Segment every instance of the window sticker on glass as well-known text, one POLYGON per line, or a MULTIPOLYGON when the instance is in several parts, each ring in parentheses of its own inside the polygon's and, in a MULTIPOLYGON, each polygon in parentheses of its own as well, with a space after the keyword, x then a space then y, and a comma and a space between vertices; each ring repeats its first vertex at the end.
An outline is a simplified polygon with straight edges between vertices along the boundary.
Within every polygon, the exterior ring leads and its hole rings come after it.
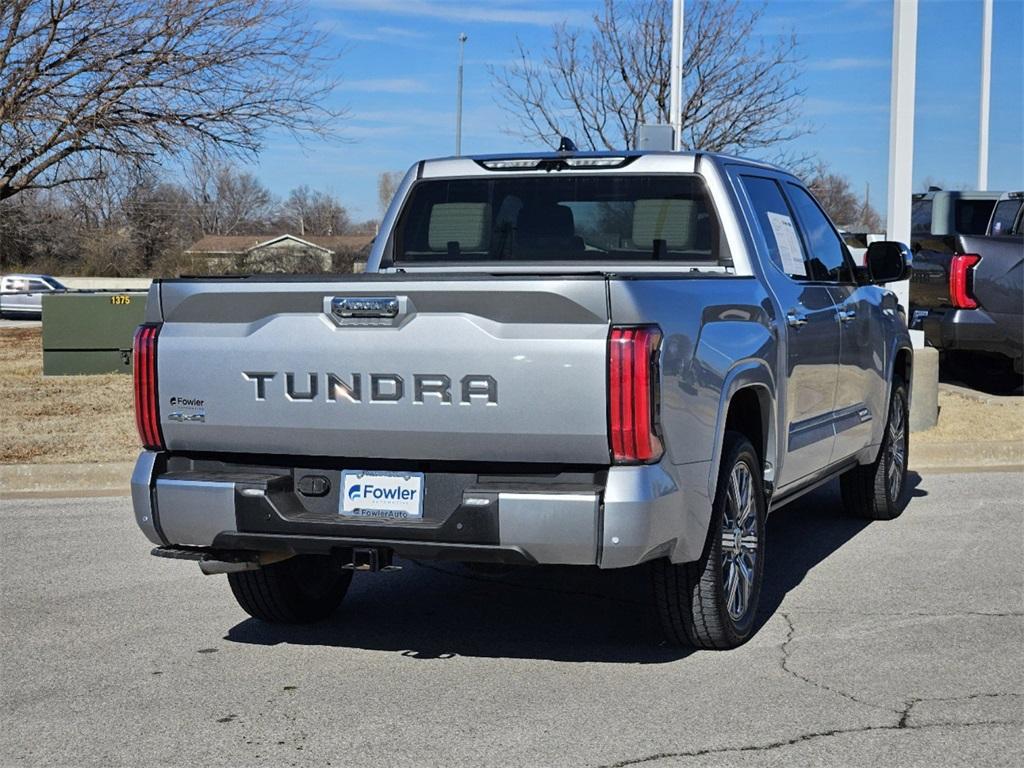
POLYGON ((768 210, 767 216, 775 238, 784 271, 788 274, 798 276, 806 276, 806 267, 801 246, 791 218, 785 215, 774 212, 768 210))

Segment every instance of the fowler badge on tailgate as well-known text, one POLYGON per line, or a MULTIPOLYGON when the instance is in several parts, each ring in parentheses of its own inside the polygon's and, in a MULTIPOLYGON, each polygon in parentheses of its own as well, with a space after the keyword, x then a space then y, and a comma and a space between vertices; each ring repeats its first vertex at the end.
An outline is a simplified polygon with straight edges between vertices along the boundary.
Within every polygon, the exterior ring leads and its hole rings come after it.
POLYGON ((339 513, 347 516, 388 519, 422 518, 423 484, 423 473, 382 472, 367 472, 355 470, 347 470, 342 473, 342 491, 339 513))

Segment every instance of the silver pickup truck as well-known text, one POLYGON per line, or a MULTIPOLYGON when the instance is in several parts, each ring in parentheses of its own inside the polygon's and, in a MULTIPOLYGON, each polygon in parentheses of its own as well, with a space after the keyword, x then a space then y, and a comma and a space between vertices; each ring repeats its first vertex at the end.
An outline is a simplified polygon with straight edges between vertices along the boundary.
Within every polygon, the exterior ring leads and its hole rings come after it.
POLYGON ((907 419, 912 352, 903 311, 882 284, 907 277, 910 253, 898 243, 874 243, 863 266, 854 264, 836 230, 798 179, 772 167, 709 153, 569 153, 441 159, 417 163, 407 174, 383 222, 364 275, 259 276, 157 280, 134 346, 136 412, 144 450, 131 480, 136 520, 160 556, 197 560, 205 573, 226 573, 237 602, 253 617, 275 623, 324 619, 338 607, 356 570, 393 569, 393 556, 504 564, 566 564, 616 569, 650 563, 655 601, 670 641, 710 648, 733 648, 753 634, 764 571, 767 512, 838 476, 850 512, 879 520, 901 513, 908 449, 907 419))

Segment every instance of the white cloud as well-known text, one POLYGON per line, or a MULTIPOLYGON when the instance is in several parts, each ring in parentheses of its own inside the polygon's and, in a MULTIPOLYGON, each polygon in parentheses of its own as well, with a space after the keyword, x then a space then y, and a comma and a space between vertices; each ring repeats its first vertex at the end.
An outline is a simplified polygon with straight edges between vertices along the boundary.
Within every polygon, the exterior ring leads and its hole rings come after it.
POLYGON ((886 58, 879 58, 840 57, 836 58, 808 61, 809 69, 834 71, 843 70, 854 70, 887 68, 890 64, 890 60, 886 58))
POLYGON ((486 4, 465 4, 441 0, 320 0, 320 5, 337 9, 367 11, 407 17, 429 17, 454 22, 504 23, 543 26, 548 26, 565 21, 572 23, 584 23, 590 19, 590 14, 579 10, 543 10, 534 8, 523 2, 493 2, 486 4))
POLYGON ((874 102, 866 100, 849 99, 845 100, 813 98, 806 98, 803 103, 802 113, 807 117, 835 117, 839 115, 855 115, 888 114, 889 104, 887 100, 883 102, 874 102))
POLYGON ((384 93, 421 93, 429 91, 429 86, 423 81, 410 78, 374 78, 376 79, 344 80, 338 90, 384 93))
POLYGON ((376 28, 376 33, 382 38, 402 38, 421 39, 426 37, 425 33, 419 31, 391 26, 380 26, 376 28))

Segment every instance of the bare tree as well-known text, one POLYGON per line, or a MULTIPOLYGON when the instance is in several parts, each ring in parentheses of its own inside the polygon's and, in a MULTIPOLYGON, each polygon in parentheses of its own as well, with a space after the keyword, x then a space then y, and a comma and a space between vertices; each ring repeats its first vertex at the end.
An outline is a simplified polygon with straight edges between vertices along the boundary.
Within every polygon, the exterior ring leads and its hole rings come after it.
POLYGON ((139 253, 142 270, 149 271, 156 265, 176 257, 201 235, 195 220, 193 202, 185 189, 177 184, 148 175, 132 188, 124 203, 124 216, 133 241, 139 253))
MULTIPOLYGON (((635 148, 640 124, 669 122, 670 48, 671 33, 670 4, 661 0, 641 0, 621 5, 614 0, 605 0, 603 13, 594 17, 593 28, 585 32, 563 24, 554 27, 551 48, 538 62, 520 41, 517 63, 493 73, 499 92, 499 102, 515 121, 514 133, 557 147, 559 135, 572 136, 582 148, 603 149, 635 148)), ((796 85, 799 68, 795 35, 767 42, 755 30, 764 10, 736 0, 696 0, 687 4, 683 69, 682 146, 710 151, 748 151, 777 146, 808 132, 797 116, 803 92, 796 85)))
POLYGON ((807 181, 808 187, 829 216, 839 226, 856 231, 877 232, 881 227, 881 217, 871 205, 866 195, 860 199, 853 190, 849 179, 833 171, 823 162, 818 162, 813 173, 807 181))
POLYGON ((347 211, 335 197, 323 191, 310 189, 306 184, 292 190, 282 206, 283 223, 285 227, 302 235, 318 235, 327 236, 344 234, 350 225, 350 220, 347 211))
POLYGON ((5 0, 0 3, 0 201, 28 189, 49 188, 76 180, 97 178, 104 170, 100 158, 145 166, 172 154, 195 151, 248 155, 258 152, 264 131, 281 127, 296 136, 330 134, 343 113, 324 105, 334 83, 321 79, 321 33, 299 13, 297 0, 5 0))
POLYGON ((69 211, 76 219, 81 227, 95 229, 116 227, 124 223, 124 203, 137 187, 143 186, 152 180, 152 175, 144 170, 115 162, 107 163, 105 158, 99 158, 89 179, 67 182, 59 191, 69 211))
POLYGON ((66 268, 79 256, 78 245, 78 223, 60 195, 47 190, 30 191, 0 205, 0 273, 30 264, 37 266, 34 271, 59 274, 67 272, 66 268))
POLYGON ((270 191, 251 173, 239 171, 227 163, 206 159, 196 159, 186 172, 194 207, 193 212, 199 228, 203 234, 231 235, 265 231, 273 212, 274 204, 270 191))
POLYGON ((402 180, 403 176, 402 172, 390 171, 384 171, 378 177, 378 199, 381 217, 385 214, 393 199, 402 180))

